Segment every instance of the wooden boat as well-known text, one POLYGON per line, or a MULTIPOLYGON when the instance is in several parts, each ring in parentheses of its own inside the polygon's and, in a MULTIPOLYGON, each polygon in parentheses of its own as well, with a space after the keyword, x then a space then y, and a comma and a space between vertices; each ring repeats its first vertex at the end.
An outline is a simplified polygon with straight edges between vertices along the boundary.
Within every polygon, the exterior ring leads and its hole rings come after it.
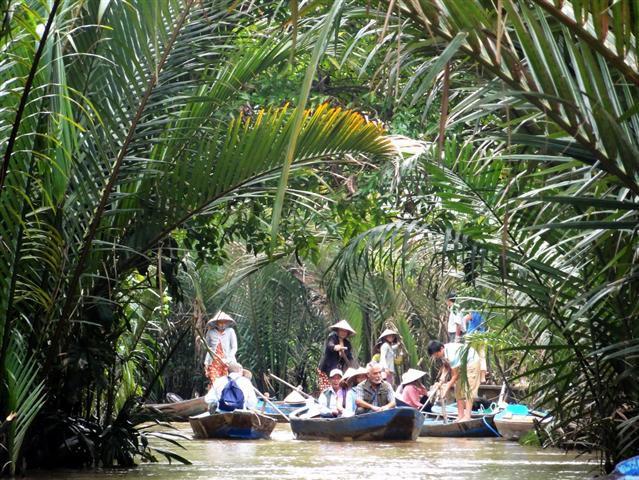
POLYGON ((144 408, 154 411, 160 412, 165 419, 171 421, 188 421, 190 416, 194 416, 206 412, 208 408, 203 396, 193 399, 185 400, 173 403, 161 404, 146 404, 144 408))
POLYGON ((535 429, 535 422, 546 423, 550 421, 549 417, 544 418, 543 414, 531 414, 526 407, 525 411, 512 409, 510 405, 507 409, 497 414, 494 418, 495 425, 500 434, 506 439, 511 440, 518 440, 529 432, 535 429))
POLYGON ((198 439, 212 438, 231 439, 268 439, 276 424, 275 420, 269 417, 253 411, 243 410, 237 410, 232 412, 211 414, 207 412, 196 416, 189 417, 189 422, 194 433, 194 437, 198 439))
POLYGON ((420 436, 443 437, 470 438, 495 437, 499 437, 499 434, 495 427, 493 420, 494 415, 485 415, 480 418, 472 418, 466 421, 456 422, 449 420, 443 420, 427 418, 424 421, 421 430, 420 436))
POLYGON ((274 419, 279 423, 288 423, 288 418, 292 412, 305 406, 305 402, 291 403, 283 401, 271 401, 285 416, 279 413, 273 406, 261 399, 259 399, 256 408, 257 411, 274 419))
POLYGON ((290 417, 291 428, 296 438, 301 440, 324 439, 339 441, 364 440, 386 441, 393 440, 415 440, 419 434, 424 417, 415 409, 403 407, 377 412, 341 418, 302 418, 309 408, 305 407, 292 413, 290 417))

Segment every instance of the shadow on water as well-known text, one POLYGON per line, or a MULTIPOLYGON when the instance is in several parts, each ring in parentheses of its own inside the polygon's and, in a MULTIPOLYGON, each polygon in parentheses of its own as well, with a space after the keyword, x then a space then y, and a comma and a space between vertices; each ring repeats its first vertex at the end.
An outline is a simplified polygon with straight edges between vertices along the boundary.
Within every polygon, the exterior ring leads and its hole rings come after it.
MULTIPOLYGON (((361 478, 374 479, 489 479, 520 480, 581 479, 591 477, 596 466, 596 459, 586 456, 576 457, 574 453, 567 453, 557 450, 543 450, 497 439, 465 439, 419 438, 417 442, 374 443, 366 442, 345 443, 295 440, 288 426, 280 424, 273 433, 272 440, 250 441, 204 440, 183 441, 186 451, 179 452, 191 461, 193 465, 160 463, 142 465, 136 469, 85 471, 41 472, 26 478, 39 479, 43 478, 81 480, 139 479, 144 478, 159 480, 190 479, 204 480, 209 479, 331 479, 340 480, 361 478)), ((191 435, 189 424, 176 424, 185 435, 191 435)))

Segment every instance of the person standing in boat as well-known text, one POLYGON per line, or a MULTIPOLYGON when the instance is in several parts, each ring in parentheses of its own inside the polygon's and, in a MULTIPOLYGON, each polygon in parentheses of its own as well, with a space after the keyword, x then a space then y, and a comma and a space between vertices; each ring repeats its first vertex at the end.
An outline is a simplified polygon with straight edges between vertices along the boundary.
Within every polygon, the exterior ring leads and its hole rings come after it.
POLYGON ((237 343, 236 333, 232 327, 236 322, 232 317, 224 312, 220 311, 207 322, 206 342, 208 349, 205 361, 205 365, 206 375, 210 382, 209 388, 212 387, 217 378, 228 375, 228 363, 236 361, 237 343))
POLYGON ((382 370, 379 364, 375 363, 369 363, 367 367, 367 379, 356 387, 355 391, 357 395, 356 401, 357 409, 356 414, 378 412, 390 409, 396 406, 393 389, 390 384, 382 379, 382 370))
POLYGON ((471 416, 473 400, 477 395, 480 383, 480 365, 479 356, 475 350, 471 347, 467 347, 467 355, 465 365, 463 361, 464 349, 464 345, 459 343, 453 343, 443 344, 436 340, 431 340, 427 347, 428 357, 442 359, 444 371, 450 373, 450 380, 443 385, 442 396, 444 399, 448 391, 454 385, 458 411, 458 421, 470 420, 471 416), (462 368, 465 368, 465 376, 460 373, 462 368))
POLYGON ((399 350, 400 344, 398 340, 398 333, 390 328, 388 328, 383 331, 377 341, 381 342, 380 351, 379 363, 382 369, 383 377, 393 388, 396 384, 396 359, 399 358, 399 350))
POLYGON ((339 397, 345 398, 345 394, 342 390, 341 384, 343 376, 343 372, 339 369, 335 368, 330 372, 329 377, 330 386, 321 392, 318 401, 320 408, 320 415, 323 417, 337 417, 341 415, 344 409, 344 405, 339 403, 339 397))
POLYGON ((446 297, 446 302, 448 315, 447 330, 449 343, 460 342, 463 336, 465 329, 465 327, 462 316, 458 311, 456 305, 456 298, 457 296, 455 292, 449 292, 446 297))
POLYGON ((318 380, 320 391, 330 387, 329 376, 330 372, 334 369, 339 369, 343 371, 356 363, 353 358, 351 342, 347 338, 357 333, 345 319, 329 327, 331 331, 325 342, 323 354, 318 367, 318 380))
MULTIPOLYGON (((474 333, 484 333, 487 331, 485 319, 478 311, 473 311, 464 316, 463 321, 466 326, 467 324, 466 335, 470 335, 474 333)), ((487 371, 486 348, 485 344, 480 347, 476 348, 480 358, 480 383, 484 383, 486 381, 487 371)))

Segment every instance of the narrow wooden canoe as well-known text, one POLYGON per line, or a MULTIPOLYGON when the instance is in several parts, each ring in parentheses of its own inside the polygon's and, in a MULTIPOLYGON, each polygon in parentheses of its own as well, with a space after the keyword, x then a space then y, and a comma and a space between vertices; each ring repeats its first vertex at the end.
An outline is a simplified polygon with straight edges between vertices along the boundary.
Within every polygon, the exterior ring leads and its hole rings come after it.
POLYGON ((306 407, 292 413, 290 417, 291 428, 296 438, 302 440, 325 439, 339 441, 364 440, 384 441, 397 440, 416 440, 419 434, 424 417, 415 409, 402 407, 384 411, 364 414, 343 418, 302 418, 303 414, 307 411, 306 407))
POLYGON ((198 415, 207 411, 208 407, 203 397, 199 397, 197 398, 191 399, 173 403, 161 404, 146 404, 145 408, 155 411, 159 411, 167 421, 188 421, 190 416, 198 415))
POLYGON ((200 439, 211 438, 234 439, 268 439, 276 424, 276 421, 269 417, 253 411, 243 410, 235 410, 237 411, 226 413, 219 413, 211 414, 207 412, 196 416, 189 417, 189 422, 194 433, 194 437, 200 439))
POLYGON ((495 416, 494 421, 496 428, 503 437, 508 440, 518 440, 529 432, 535 429, 535 422, 546 423, 550 421, 550 418, 543 418, 542 416, 530 415, 519 415, 511 414, 508 412, 501 412, 495 416))
POLYGON ((493 415, 486 415, 480 418, 472 418, 470 420, 459 422, 446 421, 442 420, 425 419, 422 426, 420 436, 443 437, 471 438, 492 437, 499 437, 493 421, 493 415))
POLYGON ((305 406, 305 402, 295 403, 290 403, 283 401, 271 401, 286 417, 283 416, 268 403, 265 404, 264 400, 260 399, 255 410, 274 419, 279 423, 288 423, 288 416, 294 411, 305 406))

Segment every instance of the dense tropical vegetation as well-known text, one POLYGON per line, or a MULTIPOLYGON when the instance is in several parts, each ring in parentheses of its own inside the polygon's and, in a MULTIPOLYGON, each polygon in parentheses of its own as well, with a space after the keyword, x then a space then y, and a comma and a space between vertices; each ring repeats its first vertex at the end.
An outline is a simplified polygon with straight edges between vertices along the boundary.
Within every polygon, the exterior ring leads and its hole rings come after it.
MULTIPOLYGON (((153 418, 139 406, 172 390, 186 397, 204 392, 202 335, 207 316, 222 308, 238 317, 239 360, 258 375, 268 370, 312 390, 324 328, 337 318, 347 318, 359 333, 354 344, 362 361, 370 358, 376 335, 389 323, 401 331, 408 365, 427 367, 423 349, 428 339, 442 334, 443 295, 455 288, 465 309, 480 309, 489 320, 490 332, 472 340, 490 344, 496 381, 528 383, 527 401, 556 415, 542 442, 599 452, 604 470, 639 451, 639 284, 637 227, 639 223, 639 64, 637 60, 639 8, 634 0, 424 0, 284 2, 280 1, 168 0, 157 1, 9 0, 0 3, 0 379, 0 463, 6 474, 37 466, 127 466, 162 455, 179 460, 177 452, 151 448, 146 423, 153 418)), ((257 376, 257 385, 283 393, 257 376)))

